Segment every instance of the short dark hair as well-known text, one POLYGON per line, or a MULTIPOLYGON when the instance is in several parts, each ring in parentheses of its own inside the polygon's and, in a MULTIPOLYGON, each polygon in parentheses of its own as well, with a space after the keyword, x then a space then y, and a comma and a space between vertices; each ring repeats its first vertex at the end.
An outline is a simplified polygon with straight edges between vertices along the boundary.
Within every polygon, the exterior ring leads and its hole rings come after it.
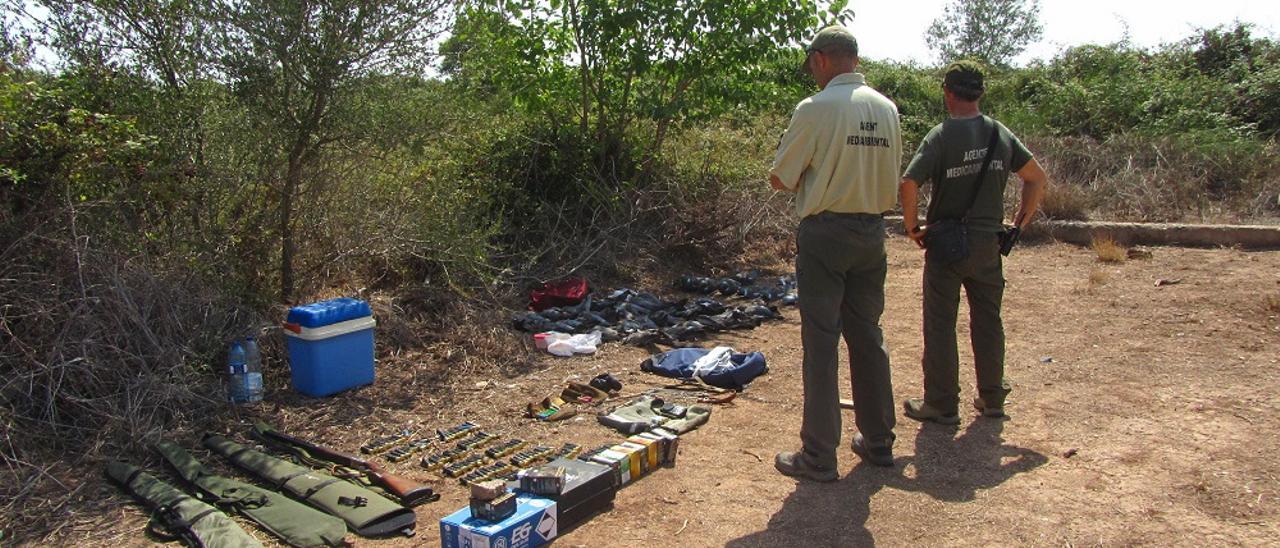
POLYGON ((979 100, 984 94, 985 92, 957 86, 953 86, 944 84, 945 88, 953 93, 957 97, 963 101, 972 102, 979 100))
POLYGON ((837 45, 833 45, 816 51, 820 51, 826 55, 836 57, 851 59, 856 59, 858 56, 857 46, 851 47, 837 45))

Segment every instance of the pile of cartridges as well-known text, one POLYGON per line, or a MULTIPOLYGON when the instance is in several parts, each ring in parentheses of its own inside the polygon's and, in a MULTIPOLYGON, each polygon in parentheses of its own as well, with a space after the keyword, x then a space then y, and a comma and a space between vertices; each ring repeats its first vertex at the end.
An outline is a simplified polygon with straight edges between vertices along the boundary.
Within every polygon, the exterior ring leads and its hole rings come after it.
POLYGON ((473 423, 464 423, 451 429, 438 431, 437 435, 438 441, 453 444, 448 447, 427 455, 421 459, 422 467, 450 478, 455 478, 465 485, 472 485, 494 479, 507 481, 515 479, 518 469, 560 457, 573 458, 580 453, 582 447, 568 442, 558 449, 540 446, 530 447, 526 441, 516 438, 502 439, 498 436, 481 430, 473 423))

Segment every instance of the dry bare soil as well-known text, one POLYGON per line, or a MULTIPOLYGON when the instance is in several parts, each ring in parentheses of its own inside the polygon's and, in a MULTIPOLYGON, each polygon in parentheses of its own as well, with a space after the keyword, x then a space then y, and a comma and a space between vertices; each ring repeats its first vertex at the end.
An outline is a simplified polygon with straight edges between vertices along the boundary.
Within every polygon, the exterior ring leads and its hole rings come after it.
MULTIPOLYGON (((1008 339, 1008 374, 1015 385, 1006 420, 984 419, 969 410, 958 428, 923 425, 899 416, 894 468, 865 466, 847 448, 840 453, 840 480, 832 485, 797 482, 773 471, 774 453, 797 448, 801 401, 799 325, 796 309, 785 309, 786 320, 706 342, 765 352, 771 368, 731 405, 716 408, 708 425, 683 437, 679 462, 622 489, 613 508, 561 537, 561 546, 864 546, 1013 544, 1018 545, 1280 545, 1280 375, 1280 252, 1154 248, 1151 257, 1103 265, 1089 249, 1049 243, 1020 249, 1006 263, 1005 321, 1008 339)), ((457 378, 449 391, 427 393, 418 357, 402 355, 381 363, 379 385, 320 402, 282 396, 260 412, 289 429, 352 451, 371 433, 411 425, 433 429, 472 419, 494 432, 557 445, 567 441, 591 447, 614 438, 586 410, 578 418, 555 424, 533 424, 520 417, 523 403, 556 391, 567 379, 585 380, 604 370, 618 374, 630 395, 665 383, 637 369, 647 350, 610 344, 592 357, 540 359, 541 369, 510 378, 457 378)), ((891 239, 884 327, 891 352, 897 400, 920 395, 920 252, 899 236, 891 239)), ((92 493, 102 502, 63 527, 49 543, 99 546, 143 544, 144 512, 106 484, 92 493)), ((438 518, 466 504, 463 488, 405 463, 395 469, 421 481, 431 481, 445 498, 418 509, 419 533, 412 539, 356 540, 359 546, 438 545, 438 518)), ((972 374, 962 374, 964 402, 973 395, 972 374)), ((962 343, 962 369, 969 370, 969 354, 962 343)), ((961 341, 969 333, 962 306, 961 341)), ((845 413, 846 444, 853 418, 845 413)))

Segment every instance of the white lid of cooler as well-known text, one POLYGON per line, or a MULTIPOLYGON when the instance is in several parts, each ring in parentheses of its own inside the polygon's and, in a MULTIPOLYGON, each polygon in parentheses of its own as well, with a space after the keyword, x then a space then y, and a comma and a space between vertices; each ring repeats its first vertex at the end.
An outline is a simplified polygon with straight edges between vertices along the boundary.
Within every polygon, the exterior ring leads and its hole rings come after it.
POLYGON ((377 324, 372 316, 363 317, 314 328, 303 327, 297 324, 284 323, 284 332, 288 336, 310 341, 327 339, 366 329, 372 328, 377 324))

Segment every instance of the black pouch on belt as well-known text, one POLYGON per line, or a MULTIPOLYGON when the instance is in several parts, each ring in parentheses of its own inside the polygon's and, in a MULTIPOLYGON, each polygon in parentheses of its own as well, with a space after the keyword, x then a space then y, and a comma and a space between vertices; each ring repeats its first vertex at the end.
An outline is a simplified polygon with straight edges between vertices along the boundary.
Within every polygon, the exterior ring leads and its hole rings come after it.
POLYGON ((925 242, 929 257, 944 264, 952 264, 963 260, 969 257, 968 233, 967 222, 963 220, 945 219, 929 224, 925 242))

